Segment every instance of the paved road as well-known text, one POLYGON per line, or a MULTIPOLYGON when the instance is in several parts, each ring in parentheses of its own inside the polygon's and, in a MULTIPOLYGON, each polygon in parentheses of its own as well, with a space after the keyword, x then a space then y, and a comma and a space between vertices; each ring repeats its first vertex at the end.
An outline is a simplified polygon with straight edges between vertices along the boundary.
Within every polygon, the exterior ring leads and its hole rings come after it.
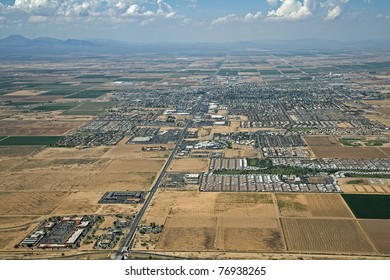
MULTIPOLYGON (((153 197, 161 183, 171 163, 180 147, 183 140, 188 129, 192 123, 192 119, 190 119, 185 127, 181 133, 171 154, 166 162, 155 183, 151 189, 148 196, 139 212, 136 215, 132 223, 128 234, 122 241, 117 251, 114 255, 113 259, 119 260, 123 259, 127 252, 133 241, 138 227, 143 216, 153 197)), ((201 98, 195 106, 193 110, 192 117, 199 109, 203 98, 201 98)))

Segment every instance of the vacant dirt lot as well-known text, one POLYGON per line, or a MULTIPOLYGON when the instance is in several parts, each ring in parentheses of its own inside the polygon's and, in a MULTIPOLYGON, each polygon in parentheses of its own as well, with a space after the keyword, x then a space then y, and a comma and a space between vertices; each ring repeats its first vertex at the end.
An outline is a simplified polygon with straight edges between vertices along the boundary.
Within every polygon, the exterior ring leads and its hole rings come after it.
MULTIPOLYGON (((201 250, 262 251, 278 251, 284 249, 284 245, 272 198, 271 194, 231 193, 202 193, 195 190, 185 191, 159 190, 150 207, 143 222, 147 224, 153 222, 165 225, 157 244, 150 243, 146 246, 160 250, 169 250, 192 251, 201 250)), ((137 236, 138 244, 142 241, 142 236, 137 236)))
POLYGON ((28 136, 51 136, 64 135, 70 131, 78 128, 84 124, 84 122, 76 121, 54 121, 16 120, 0 120, 0 135, 7 136, 16 136, 21 135, 28 136))
POLYGON ((346 147, 341 145, 335 137, 321 136, 317 137, 305 137, 305 141, 307 142, 314 153, 316 157, 321 158, 388 158, 388 155, 383 152, 383 151, 376 147, 346 147))
POLYGON ((279 209, 281 216, 288 217, 341 217, 345 218, 349 217, 351 218, 353 217, 351 213, 348 208, 339 194, 276 194, 279 209))
POLYGON ((66 196, 66 192, 0 192, 0 215, 46 215, 50 213, 66 196))
POLYGON ((348 193, 390 193, 390 179, 368 178, 338 178, 338 181, 343 192, 348 193))
POLYGON ((376 251, 366 238, 364 233, 355 220, 321 219, 308 219, 282 218, 282 224, 283 230, 287 245, 288 251, 307 252, 349 253, 375 253, 376 251))
POLYGON ((129 139, 125 137, 124 139, 120 141, 117 145, 110 149, 110 151, 104 156, 112 158, 132 158, 137 159, 158 158, 167 158, 171 152, 175 144, 153 145, 131 144, 125 144, 129 139), (157 147, 161 146, 166 148, 166 151, 142 151, 142 147, 157 147))
POLYGON ((15 245, 19 244, 38 224, 39 223, 36 223, 19 229, 5 230, 0 230, 0 250, 13 250, 15 245))
POLYGON ((187 172, 191 173, 200 172, 204 172, 208 171, 209 165, 209 159, 195 158, 183 158, 179 159, 174 159, 169 169, 172 172, 187 172))
POLYGON ((389 240, 390 232, 390 220, 359 220, 360 224, 369 236, 373 242, 378 251, 385 254, 390 254, 390 238, 389 240))
POLYGON ((44 147, 24 146, 16 146, 18 147, 12 146, 14 147, 8 146, 3 146, 1 147, 0 148, 0 158, 13 157, 18 157, 31 156, 43 150, 45 148, 44 147))
POLYGON ((225 153, 225 157, 228 158, 260 158, 261 156, 261 154, 259 150, 251 146, 245 145, 233 144, 232 147, 234 149, 225 149, 223 152, 225 153))

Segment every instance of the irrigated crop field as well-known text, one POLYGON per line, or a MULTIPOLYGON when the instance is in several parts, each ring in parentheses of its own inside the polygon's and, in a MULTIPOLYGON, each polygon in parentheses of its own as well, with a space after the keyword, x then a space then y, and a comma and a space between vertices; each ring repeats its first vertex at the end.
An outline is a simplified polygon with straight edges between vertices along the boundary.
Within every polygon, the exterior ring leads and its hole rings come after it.
POLYGON ((344 218, 353 217, 350 211, 343 200, 339 194, 276 194, 278 205, 279 210, 282 216, 287 217, 340 217, 344 218))
POLYGON ((374 219, 390 219, 390 195, 361 194, 343 194, 342 196, 357 218, 374 219))
POLYGON ((282 222, 283 230, 287 245, 288 251, 307 252, 350 253, 374 253, 376 252, 363 231, 355 220, 329 219, 312 219, 290 218, 282 218, 282 222))

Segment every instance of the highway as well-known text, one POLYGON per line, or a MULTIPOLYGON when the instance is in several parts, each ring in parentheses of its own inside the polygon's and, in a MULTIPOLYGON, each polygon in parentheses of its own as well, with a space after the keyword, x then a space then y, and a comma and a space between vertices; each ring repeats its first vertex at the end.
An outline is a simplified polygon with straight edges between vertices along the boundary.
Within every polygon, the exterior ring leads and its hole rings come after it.
MULTIPOLYGON (((152 187, 142 207, 136 215, 130 227, 129 233, 127 235, 122 241, 120 246, 114 255, 113 259, 120 260, 124 259, 124 256, 127 254, 128 250, 132 243, 136 234, 137 229, 143 216, 153 197, 160 185, 171 163, 180 147, 183 140, 188 129, 192 123, 192 117, 187 123, 180 135, 173 150, 160 173, 155 183, 152 187)), ((201 97, 196 105, 193 109, 192 116, 198 111, 203 99, 201 97)))

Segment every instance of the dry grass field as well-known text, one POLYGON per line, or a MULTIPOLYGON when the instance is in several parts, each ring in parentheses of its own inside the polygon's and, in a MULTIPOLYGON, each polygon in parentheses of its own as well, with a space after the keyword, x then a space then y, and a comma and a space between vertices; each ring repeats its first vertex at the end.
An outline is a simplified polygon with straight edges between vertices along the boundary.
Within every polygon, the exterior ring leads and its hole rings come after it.
POLYGON ((261 156, 261 152, 257 149, 251 146, 245 145, 233 144, 232 147, 232 149, 225 149, 224 151, 226 159, 227 158, 260 158, 261 156))
POLYGON ((1 147, 0 148, 0 159, 2 159, 10 157, 12 158, 19 157, 31 156, 45 149, 43 148, 45 147, 31 146, 16 146, 18 147, 12 146, 3 146, 1 147))
POLYGON ((365 231, 369 236, 373 242, 378 251, 385 254, 390 254, 390 238, 389 240, 390 232, 390 220, 371 220, 367 219, 369 220, 359 220, 359 224, 362 226, 365 231))
POLYGON ((332 217, 353 218, 352 214, 339 194, 276 194, 278 206, 281 216, 286 217, 332 217))
POLYGON ((365 159, 374 158, 388 158, 389 156, 380 149, 376 147, 346 147, 340 144, 337 139, 333 137, 325 136, 309 136, 304 138, 314 153, 316 157, 321 158, 367 158, 365 159))
POLYGON ((282 225, 288 251, 305 252, 352 253, 376 253, 375 249, 368 240, 363 231, 355 220, 329 219, 313 219, 291 218, 282 218, 282 225))
POLYGON ((340 187, 344 193, 390 193, 390 179, 368 178, 338 178, 338 180, 340 187))
POLYGON ((18 229, 6 230, 0 230, 0 250, 13 250, 15 245, 19 244, 38 224, 39 223, 33 223, 35 224, 28 225, 24 227, 18 229))
MULTIPOLYGON (((159 238, 155 238, 155 242, 149 241, 147 246, 151 249, 173 251, 177 250, 186 251, 218 250, 239 251, 277 251, 284 250, 283 240, 271 194, 231 193, 202 193, 195 190, 187 191, 159 190, 145 216, 144 224, 155 222, 159 224, 164 224, 164 229, 159 238)), ((135 248, 140 248, 140 242, 145 242, 146 238, 138 233, 135 248)))
POLYGON ((78 128, 84 124, 84 122, 76 121, 60 121, 62 120, 54 121, 49 121, 27 120, 0 120, 0 136, 16 136, 20 135, 25 136, 47 136, 64 135, 70 131, 74 130, 78 128))
POLYGON ((59 203, 64 199, 67 194, 64 192, 0 192, 0 215, 46 215, 52 212, 59 203))
POLYGON ((209 167, 209 159, 195 158, 183 158, 179 159, 174 159, 169 169, 169 171, 174 172, 190 172, 188 173, 204 172, 208 171, 209 167))
POLYGON ((117 145, 111 148, 109 152, 104 156, 112 158, 130 158, 137 159, 158 158, 167 158, 171 152, 175 144, 152 145, 132 144, 125 144, 129 139, 125 137, 124 139, 120 141, 117 145), (161 146, 166 148, 166 151, 152 151, 150 152, 146 151, 142 151, 142 147, 148 147, 148 146, 152 147, 161 146))

